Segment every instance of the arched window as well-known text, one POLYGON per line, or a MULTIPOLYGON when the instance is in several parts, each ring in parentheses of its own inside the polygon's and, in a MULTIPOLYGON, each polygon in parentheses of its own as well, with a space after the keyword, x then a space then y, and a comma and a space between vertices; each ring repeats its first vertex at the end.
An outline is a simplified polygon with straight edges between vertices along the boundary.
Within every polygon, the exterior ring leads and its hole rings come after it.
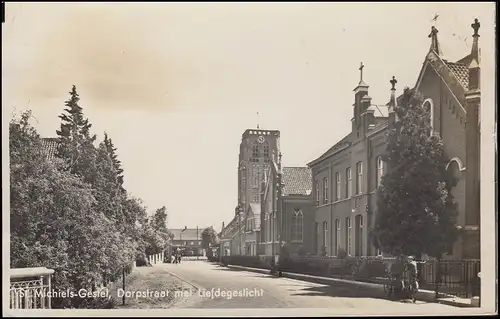
POLYGON ((376 185, 377 189, 379 187, 381 183, 382 177, 384 173, 383 161, 381 156, 380 156, 376 158, 377 174, 376 185))
POLYGON ((465 168, 463 166, 463 162, 457 157, 453 157, 447 165, 446 168, 446 170, 451 171, 455 178, 458 180, 460 179, 461 171, 465 170, 465 168))
POLYGON ((259 145, 257 141, 255 141, 252 146, 252 157, 251 161, 256 162, 260 161, 259 160, 260 154, 260 149, 259 145))
POLYGON ((294 210, 293 214, 292 215, 292 241, 302 241, 303 239, 303 215, 301 211, 299 210, 294 210))
POLYGON ((432 99, 429 98, 425 100, 423 104, 424 109, 429 112, 430 116, 430 122, 431 130, 431 134, 434 134, 434 104, 432 99))

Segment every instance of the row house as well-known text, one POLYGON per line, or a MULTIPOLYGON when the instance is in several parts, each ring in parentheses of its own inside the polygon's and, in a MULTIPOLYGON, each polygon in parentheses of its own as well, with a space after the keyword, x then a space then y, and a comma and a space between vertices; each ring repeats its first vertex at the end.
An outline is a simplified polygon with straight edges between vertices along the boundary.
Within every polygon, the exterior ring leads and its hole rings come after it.
MULTIPOLYGON (((387 167, 380 157, 385 149, 385 135, 388 127, 395 118, 391 108, 400 99, 395 97, 397 79, 390 80, 391 86, 390 102, 383 105, 373 104, 368 94, 369 87, 363 80, 363 64, 360 69, 360 80, 354 91, 353 117, 351 131, 322 155, 308 164, 312 171, 315 221, 314 232, 314 252, 335 256, 342 248, 350 255, 376 255, 381 253, 375 250, 372 240, 369 234, 375 220, 377 188, 387 167)), ((463 258, 479 258, 480 190, 479 186, 480 140, 480 86, 479 23, 476 19, 471 26, 473 30, 473 42, 471 52, 455 63, 445 59, 438 40, 438 30, 433 26, 429 35, 431 46, 424 58, 424 62, 413 90, 420 92, 425 98, 423 105, 431 114, 431 121, 433 132, 441 137, 450 160, 447 169, 451 170, 458 180, 458 185, 452 190, 459 207, 458 226, 464 230, 454 249, 453 256, 463 258)))

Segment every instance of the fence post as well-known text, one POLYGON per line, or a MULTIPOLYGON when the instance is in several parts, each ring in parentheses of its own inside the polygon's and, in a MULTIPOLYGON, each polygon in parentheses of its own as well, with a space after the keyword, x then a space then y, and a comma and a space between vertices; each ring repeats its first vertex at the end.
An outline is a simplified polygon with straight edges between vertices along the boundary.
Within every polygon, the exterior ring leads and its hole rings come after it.
POLYGON ((439 299, 438 298, 439 292, 439 282, 441 277, 441 273, 440 260, 438 259, 434 262, 435 268, 435 300, 439 299))

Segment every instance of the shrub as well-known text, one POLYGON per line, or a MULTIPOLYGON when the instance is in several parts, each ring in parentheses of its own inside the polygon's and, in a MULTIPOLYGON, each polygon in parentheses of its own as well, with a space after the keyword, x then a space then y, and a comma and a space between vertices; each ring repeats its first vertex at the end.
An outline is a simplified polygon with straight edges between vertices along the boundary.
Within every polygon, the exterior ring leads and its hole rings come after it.
POLYGON ((306 256, 307 252, 306 248, 304 247, 306 246, 301 245, 298 250, 298 256, 302 257, 306 256))

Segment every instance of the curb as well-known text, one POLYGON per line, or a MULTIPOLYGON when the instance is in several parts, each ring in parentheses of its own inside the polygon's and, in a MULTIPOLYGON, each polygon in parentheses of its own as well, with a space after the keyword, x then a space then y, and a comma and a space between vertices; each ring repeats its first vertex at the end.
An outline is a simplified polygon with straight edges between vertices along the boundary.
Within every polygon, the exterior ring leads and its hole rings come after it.
MULTIPOLYGON (((196 285, 182 277, 168 270, 165 271, 170 275, 187 284, 190 286, 197 292, 203 288, 201 287, 196 285)), ((194 296, 181 298, 176 300, 173 300, 168 306, 168 308, 175 308, 176 305, 180 304, 185 303, 189 300, 191 300, 196 303, 197 299, 195 299, 197 295, 197 294, 194 295, 194 296)))
MULTIPOLYGON (((314 276, 294 273, 282 272, 282 277, 327 285, 331 285, 335 283, 339 283, 359 286, 378 290, 382 293, 384 293, 384 285, 382 284, 371 283, 356 281, 334 278, 314 276)), ((435 291, 419 290, 417 293, 416 299, 422 301, 443 304, 456 307, 476 307, 471 304, 467 304, 448 300, 435 299, 435 291)), ((244 271, 248 271, 266 274, 269 274, 270 270, 233 265, 228 265, 228 268, 239 269, 244 271)))

